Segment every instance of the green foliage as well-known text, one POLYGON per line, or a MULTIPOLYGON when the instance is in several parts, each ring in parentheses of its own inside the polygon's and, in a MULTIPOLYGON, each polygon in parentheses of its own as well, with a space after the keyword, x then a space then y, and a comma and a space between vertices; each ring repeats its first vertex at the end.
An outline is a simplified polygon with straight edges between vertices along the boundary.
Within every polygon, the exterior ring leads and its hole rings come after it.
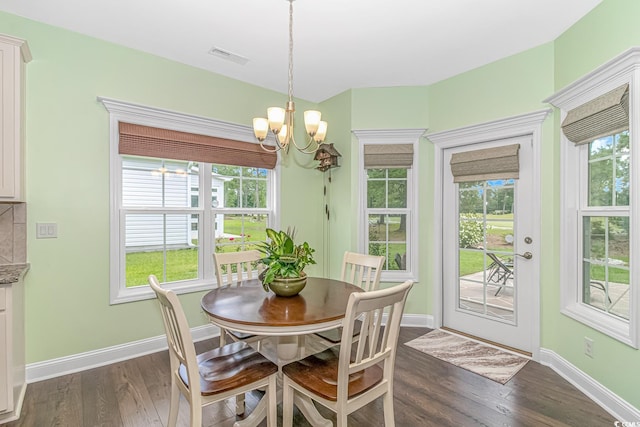
POLYGON ((477 219, 481 219, 481 216, 477 214, 467 214, 462 216, 459 225, 459 246, 462 248, 471 248, 476 246, 483 241, 484 231, 483 223, 477 219))
POLYGON ((297 245, 294 242, 295 230, 287 229, 287 231, 276 231, 267 227, 266 232, 269 242, 261 242, 257 244, 258 249, 266 256, 260 260, 266 266, 266 270, 261 274, 263 285, 268 291, 268 284, 272 282, 276 278, 296 278, 301 276, 304 269, 307 265, 316 263, 312 256, 315 250, 311 248, 307 242, 297 245))

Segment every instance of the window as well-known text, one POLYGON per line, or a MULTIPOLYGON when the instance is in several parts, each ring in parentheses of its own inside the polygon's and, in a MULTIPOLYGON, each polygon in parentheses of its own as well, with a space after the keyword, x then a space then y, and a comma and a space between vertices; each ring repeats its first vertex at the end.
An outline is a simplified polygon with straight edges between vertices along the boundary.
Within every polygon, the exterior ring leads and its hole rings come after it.
POLYGON ((398 281, 417 278, 417 212, 416 196, 417 186, 417 174, 414 169, 417 157, 417 143, 425 129, 411 130, 365 131, 353 131, 360 141, 360 192, 361 218, 359 230, 360 238, 359 251, 374 255, 383 255, 385 259, 382 275, 383 281, 398 281))
POLYGON ((628 51, 546 100, 559 108, 562 114, 561 155, 561 290, 562 313, 633 347, 638 349, 638 302, 638 259, 633 244, 639 238, 640 206, 634 184, 640 178, 634 170, 634 165, 640 164, 639 140, 635 131, 640 125, 637 116, 640 94, 631 83, 639 78, 640 50, 636 48, 628 51))
POLYGON ((215 281, 212 253, 252 249, 257 241, 265 240, 265 229, 276 224, 275 199, 276 155, 254 148, 260 145, 239 141, 235 138, 253 139, 251 128, 239 133, 237 126, 208 120, 203 127, 203 119, 167 114, 163 111, 102 99, 111 116, 111 303, 127 302, 154 297, 147 283, 148 274, 154 274, 168 288, 180 293, 208 289, 215 281), (142 107, 149 116, 142 119, 128 110, 138 111, 142 107), (211 152, 222 146, 223 154, 211 152), (223 158, 223 163, 210 162, 216 158, 223 158), (208 134, 221 135, 212 138, 208 134), (233 157, 234 149, 239 155, 233 157), (152 155, 143 155, 145 150, 152 155))

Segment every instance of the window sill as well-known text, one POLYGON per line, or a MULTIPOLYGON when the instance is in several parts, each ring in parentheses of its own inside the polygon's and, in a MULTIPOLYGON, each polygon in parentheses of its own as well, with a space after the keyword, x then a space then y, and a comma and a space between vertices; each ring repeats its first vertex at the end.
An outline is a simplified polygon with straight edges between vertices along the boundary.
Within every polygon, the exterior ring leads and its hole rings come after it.
POLYGON ((561 313, 598 331, 631 347, 635 349, 639 349, 637 338, 631 330, 630 323, 625 321, 616 319, 609 315, 581 303, 574 303, 561 308, 561 313))
MULTIPOLYGON (((138 301, 156 298, 155 294, 148 285, 142 285, 131 288, 119 289, 117 295, 112 295, 111 297, 110 304, 113 305, 138 301)), ((177 295, 210 290, 215 286, 214 281, 190 281, 188 282, 175 282, 171 284, 163 284, 162 288, 173 290, 177 295)))

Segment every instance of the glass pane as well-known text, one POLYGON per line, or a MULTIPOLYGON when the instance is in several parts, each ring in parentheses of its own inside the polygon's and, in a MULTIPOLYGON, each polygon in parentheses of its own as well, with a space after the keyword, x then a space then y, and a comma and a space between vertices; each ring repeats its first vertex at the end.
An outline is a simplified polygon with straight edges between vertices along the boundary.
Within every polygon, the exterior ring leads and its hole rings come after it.
POLYGON ((484 225, 481 218, 478 216, 473 217, 471 216, 460 218, 459 225, 459 246, 462 248, 476 248, 480 246, 484 246, 484 225))
POLYGON ((130 207, 190 207, 192 203, 192 196, 194 188, 197 196, 198 185, 197 164, 192 162, 122 156, 122 188, 123 206, 130 207))
POLYGON ((158 214, 128 214, 125 219, 125 237, 126 255, 125 260, 126 282, 127 287, 146 285, 148 274, 155 274, 162 282, 193 279, 198 277, 198 261, 197 228, 199 215, 193 214, 176 214, 172 215, 158 214), (196 224, 195 233, 192 224, 196 224))
POLYGON ((460 188, 459 193, 459 210, 461 215, 474 214, 484 214, 484 190, 480 187, 475 186, 468 188, 460 188))
POLYGON ((382 214, 380 215, 369 215, 368 220, 369 227, 368 234, 369 241, 386 241, 387 237, 387 229, 386 216, 382 214))
POLYGON ((585 258, 583 262, 583 303, 611 314, 629 320, 629 269, 630 265, 629 256, 629 217, 585 217, 583 223, 583 252, 585 258))
POLYGON ((268 223, 268 215, 264 214, 216 214, 214 217, 216 233, 215 237, 216 243, 215 252, 228 252, 244 250, 255 249, 257 242, 266 241, 266 230, 268 223))
POLYGON ((383 268, 386 270, 406 270, 409 268, 408 264, 406 243, 390 243, 388 246, 389 250, 388 251, 386 266, 383 268))
POLYGON ((242 207, 247 208, 262 208, 266 207, 266 182, 253 179, 243 179, 242 184, 242 207))
POLYGON ((367 208, 386 208, 386 181, 367 181, 367 208))
POLYGON ((407 208, 407 180, 394 180, 389 182, 388 207, 391 208, 407 208))
POLYGON ((588 202, 589 206, 612 206, 613 200, 612 194, 613 192, 613 163, 612 159, 608 158, 607 159, 599 160, 589 163, 589 180, 588 184, 589 190, 589 195, 588 202))
POLYGON ((234 208, 238 208, 241 206, 240 201, 240 178, 234 178, 223 181, 224 187, 223 191, 224 197, 224 204, 218 207, 234 208))
POLYGON ((392 169, 388 169, 388 174, 389 178, 407 178, 408 174, 408 170, 405 168, 396 168, 392 169))
POLYGON ((398 215, 390 215, 386 216, 386 220, 388 224, 388 230, 389 234, 388 239, 390 241, 406 241, 406 231, 407 215, 403 214, 398 215))
POLYGON ((381 178, 385 178, 386 176, 386 169, 366 169, 367 177, 368 179, 381 178))
POLYGON ((589 198, 588 202, 590 206, 629 206, 629 135, 626 131, 618 134, 597 139, 589 145, 589 198))

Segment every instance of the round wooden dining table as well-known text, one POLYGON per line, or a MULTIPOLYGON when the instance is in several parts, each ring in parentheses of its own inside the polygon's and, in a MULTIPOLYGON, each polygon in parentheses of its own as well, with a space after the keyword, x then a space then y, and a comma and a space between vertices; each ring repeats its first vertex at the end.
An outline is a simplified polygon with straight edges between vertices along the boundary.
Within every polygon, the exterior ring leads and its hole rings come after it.
POLYGON ((298 295, 290 297, 277 296, 272 291, 266 292, 258 279, 247 280, 214 289, 204 295, 201 302, 202 308, 214 324, 226 329, 258 335, 277 336, 294 336, 327 330, 339 326, 344 317, 349 296, 351 293, 364 291, 359 287, 342 281, 313 277, 308 277, 306 286, 298 295))
MULTIPOLYGON (((362 288, 342 281, 313 277, 308 277, 306 286, 298 295, 290 297, 277 296, 272 291, 266 292, 258 279, 246 280, 214 289, 206 293, 201 300, 201 307, 215 325, 225 329, 256 335, 277 337, 277 361, 279 366, 294 360, 304 354, 305 344, 304 335, 340 327, 346 312, 349 295, 355 292, 363 292, 362 288)), ((313 426, 332 426, 331 422, 320 415, 310 399, 303 396, 296 396, 295 404, 313 426)), ((250 416, 235 424, 243 426, 253 426, 260 422, 266 409, 263 405, 263 398, 250 416)))

